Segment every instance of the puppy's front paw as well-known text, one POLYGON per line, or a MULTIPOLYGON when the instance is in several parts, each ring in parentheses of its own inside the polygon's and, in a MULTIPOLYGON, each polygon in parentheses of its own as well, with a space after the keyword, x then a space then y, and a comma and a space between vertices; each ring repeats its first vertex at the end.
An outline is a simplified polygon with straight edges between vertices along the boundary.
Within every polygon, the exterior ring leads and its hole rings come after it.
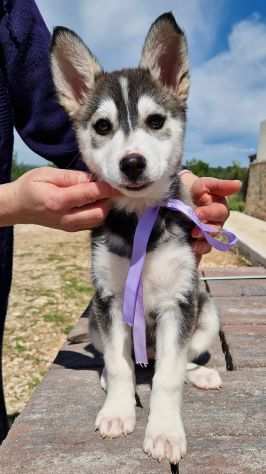
POLYGON ((130 404, 122 403, 109 403, 105 404, 98 414, 95 424, 95 429, 100 431, 100 435, 104 438, 116 438, 122 435, 127 435, 133 432, 135 427, 136 421, 135 409, 134 405, 130 404))
POLYGON ((186 375, 186 381, 188 381, 198 388, 207 390, 211 390, 218 389, 222 387, 222 381, 220 376, 217 370, 207 367, 199 366, 192 370, 187 370, 186 375))
MULTIPOLYGON (((157 427, 148 425, 146 431, 143 447, 145 453, 157 460, 161 462, 163 459, 167 459, 170 463, 174 464, 178 464, 180 460, 186 453, 186 438, 182 422, 181 421, 175 426, 169 426, 167 430, 166 427, 160 429, 159 424, 157 427)), ((170 425, 174 425, 173 421, 170 425)))

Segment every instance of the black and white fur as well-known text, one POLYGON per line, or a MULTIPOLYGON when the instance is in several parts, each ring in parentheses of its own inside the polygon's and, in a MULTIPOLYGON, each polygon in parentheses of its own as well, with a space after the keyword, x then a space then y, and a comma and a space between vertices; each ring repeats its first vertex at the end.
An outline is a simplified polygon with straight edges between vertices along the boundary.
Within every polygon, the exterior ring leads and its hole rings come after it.
MULTIPOLYGON (((52 73, 59 101, 72 119, 83 159, 97 179, 104 181, 121 191, 121 196, 114 199, 112 209, 103 225, 92 232, 92 276, 96 292, 91 304, 89 320, 91 336, 96 348, 104 352, 105 368, 104 385, 107 391, 105 402, 96 419, 96 427, 103 437, 115 437, 133 432, 135 425, 135 375, 132 357, 132 337, 130 328, 122 322, 122 307, 123 293, 138 216, 149 206, 157 204, 165 198, 176 197, 188 202, 188 198, 183 190, 178 174, 182 157, 189 79, 186 39, 172 15, 168 13, 158 18, 151 27, 145 42, 139 68, 104 73, 96 59, 78 36, 70 30, 60 27, 55 29, 51 51, 52 73)), ((207 295, 200 292, 196 262, 191 247, 191 223, 179 213, 162 208, 150 238, 143 274, 144 303, 149 349, 156 347, 156 365, 152 388, 149 417, 143 446, 146 453, 159 460, 165 458, 176 464, 186 452, 186 441, 181 414, 182 390, 185 376, 201 388, 218 388, 221 384, 219 374, 211 369, 201 368, 198 378, 191 360, 209 347, 218 332, 219 324, 215 307, 207 295)))

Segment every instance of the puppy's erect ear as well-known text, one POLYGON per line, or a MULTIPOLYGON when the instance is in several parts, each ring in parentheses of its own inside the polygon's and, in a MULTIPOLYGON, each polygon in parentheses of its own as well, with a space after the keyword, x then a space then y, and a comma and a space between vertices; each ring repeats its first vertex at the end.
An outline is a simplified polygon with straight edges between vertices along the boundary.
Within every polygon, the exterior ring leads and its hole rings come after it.
POLYGON ((93 89, 95 81, 95 76, 101 72, 101 68, 96 59, 80 38, 72 31, 66 28, 58 27, 54 31, 52 40, 51 51, 51 69, 54 82, 59 101, 66 111, 73 119, 77 119, 82 108, 85 102, 89 92, 93 89))
POLYGON ((152 25, 145 40, 140 63, 140 67, 148 69, 154 78, 161 81, 161 83, 174 90, 181 101, 185 104, 188 95, 189 87, 189 72, 187 46, 185 35, 176 22, 172 13, 165 13, 158 18, 152 25))

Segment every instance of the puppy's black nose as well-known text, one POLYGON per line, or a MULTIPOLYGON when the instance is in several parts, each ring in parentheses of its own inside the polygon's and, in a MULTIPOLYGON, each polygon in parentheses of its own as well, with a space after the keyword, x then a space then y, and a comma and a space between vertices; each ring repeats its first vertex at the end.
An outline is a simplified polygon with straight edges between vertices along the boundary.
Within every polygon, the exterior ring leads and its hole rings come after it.
POLYGON ((132 153, 124 157, 120 162, 120 169, 125 176, 130 180, 132 181, 136 181, 141 175, 145 169, 146 167, 146 162, 145 158, 141 155, 132 153))

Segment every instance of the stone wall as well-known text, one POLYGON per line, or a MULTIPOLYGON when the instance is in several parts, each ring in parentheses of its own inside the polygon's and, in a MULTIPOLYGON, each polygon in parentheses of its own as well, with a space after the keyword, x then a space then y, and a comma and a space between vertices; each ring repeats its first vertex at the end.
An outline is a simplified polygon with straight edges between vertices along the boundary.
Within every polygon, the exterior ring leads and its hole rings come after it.
POLYGON ((249 172, 249 177, 247 194, 246 201, 245 212, 250 215, 256 217, 260 219, 266 220, 266 161, 256 161, 250 165, 249 172))

